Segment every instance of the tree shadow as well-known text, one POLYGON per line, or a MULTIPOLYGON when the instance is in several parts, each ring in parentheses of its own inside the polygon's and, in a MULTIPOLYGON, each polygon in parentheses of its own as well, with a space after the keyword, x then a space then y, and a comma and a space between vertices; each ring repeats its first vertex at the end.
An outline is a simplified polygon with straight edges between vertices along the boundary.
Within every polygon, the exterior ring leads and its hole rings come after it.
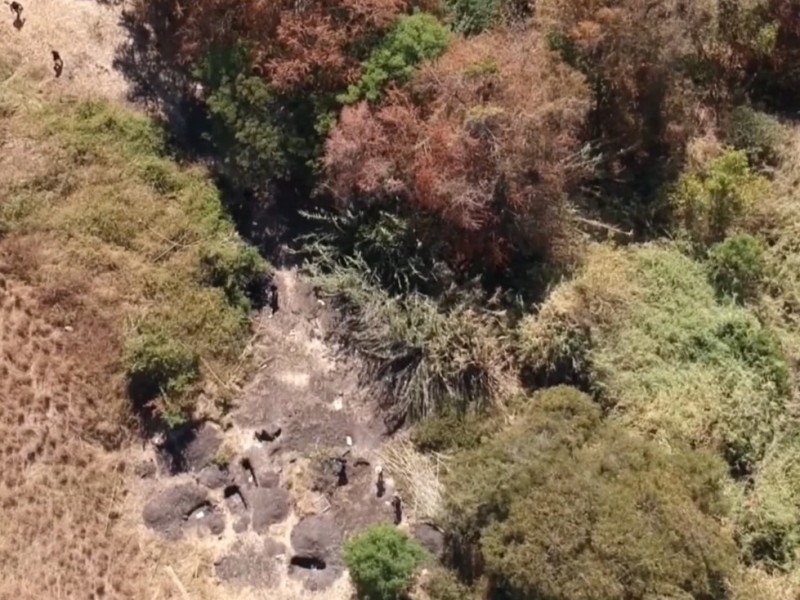
MULTIPOLYGON (((227 179, 209 133, 211 123, 205 103, 197 92, 196 83, 184 67, 175 60, 175 49, 167 47, 170 42, 168 32, 158 30, 159 19, 149 18, 150 23, 145 25, 132 13, 124 10, 119 23, 128 33, 127 41, 117 48, 113 65, 129 82, 128 100, 142 107, 159 121, 167 135, 171 153, 177 160, 204 164, 213 175, 225 206, 243 238, 260 249, 263 255, 279 266, 289 266, 298 263, 297 255, 288 249, 295 238, 309 229, 308 221, 298 214, 296 200, 300 191, 293 188, 291 184, 271 184, 265 189, 255 192, 244 191, 233 181, 227 179), (163 46, 159 40, 167 38, 167 43, 163 46)), ((117 0, 96 0, 105 4, 114 4, 117 0)))

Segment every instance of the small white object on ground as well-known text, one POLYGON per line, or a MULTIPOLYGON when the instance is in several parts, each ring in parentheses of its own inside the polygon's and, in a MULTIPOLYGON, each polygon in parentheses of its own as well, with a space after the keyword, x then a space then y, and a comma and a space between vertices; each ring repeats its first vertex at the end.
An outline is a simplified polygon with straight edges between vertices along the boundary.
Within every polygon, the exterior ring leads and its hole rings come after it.
POLYGON ((349 447, 353 446, 353 441, 352 437, 348 435, 347 437, 346 435, 346 443, 349 447))

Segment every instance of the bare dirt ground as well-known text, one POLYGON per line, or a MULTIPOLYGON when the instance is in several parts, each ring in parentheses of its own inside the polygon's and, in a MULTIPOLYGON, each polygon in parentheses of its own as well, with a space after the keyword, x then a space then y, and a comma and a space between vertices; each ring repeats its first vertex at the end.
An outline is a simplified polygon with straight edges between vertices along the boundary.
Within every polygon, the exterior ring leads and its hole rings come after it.
MULTIPOLYGON (((344 539, 367 525, 395 518, 388 502, 394 488, 390 474, 379 498, 375 473, 384 439, 382 422, 368 393, 358 383, 359 364, 330 343, 331 314, 294 269, 278 270, 279 311, 267 309, 255 318, 251 353, 255 371, 242 387, 231 414, 213 423, 199 424, 166 440, 139 440, 120 419, 126 399, 118 365, 111 358, 120 354, 109 312, 91 285, 61 286, 68 278, 51 269, 54 257, 39 256, 37 239, 0 240, 0 600, 38 598, 248 599, 253 598, 343 600, 353 594, 340 556, 344 539)), ((25 81, 41 94, 105 98, 130 105, 140 90, 118 70, 121 58, 132 58, 122 5, 91 0, 25 0, 21 22, 0 9, 0 82, 25 81), (57 79, 52 70, 52 49, 62 56, 65 69, 57 79)), ((39 178, 51 158, 22 138, 0 132, 0 168, 8 179, 39 178)))

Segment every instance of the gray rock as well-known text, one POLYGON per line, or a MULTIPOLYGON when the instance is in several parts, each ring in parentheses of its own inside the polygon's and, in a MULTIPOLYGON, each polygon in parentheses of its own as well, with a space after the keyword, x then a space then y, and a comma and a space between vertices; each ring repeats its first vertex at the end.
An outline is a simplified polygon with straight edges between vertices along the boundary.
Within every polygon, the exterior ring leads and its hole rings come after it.
POLYGON ((303 519, 291 532, 292 556, 290 563, 290 574, 303 580, 305 586, 313 591, 325 589, 337 579, 344 569, 341 553, 343 537, 341 529, 330 515, 316 515, 303 519))
POLYGON ((249 528, 251 520, 249 514, 239 516, 234 522, 233 525, 233 531, 236 533, 241 533, 245 532, 249 528))
POLYGON ((156 474, 157 469, 155 464, 150 460, 145 460, 135 465, 134 470, 134 474, 143 479, 153 478, 156 474))
POLYGON ((223 581, 236 583, 251 586, 257 589, 270 586, 274 581, 276 573, 276 563, 270 547, 267 547, 267 542, 263 545, 245 546, 239 542, 234 548, 232 552, 216 563, 215 567, 216 575, 223 581))
POLYGON ((412 536, 426 549, 435 557, 440 560, 443 557, 445 549, 445 543, 444 534, 429 524, 420 523, 413 526, 411 530, 412 536))
POLYGON ((290 509, 291 496, 286 490, 279 488, 256 488, 245 491, 245 499, 252 515, 252 527, 255 532, 266 533, 271 525, 281 522, 288 516, 290 509))
POLYGON ((186 445, 182 453, 184 463, 186 470, 193 471, 199 471, 212 464, 222 444, 222 437, 219 431, 213 426, 209 424, 203 424, 195 433, 193 437, 186 445))
POLYGON ((221 468, 215 464, 205 467, 198 476, 198 482, 202 485, 210 489, 218 489, 224 487, 233 483, 234 478, 232 473, 226 468, 221 468))
POLYGON ((220 535, 224 532, 225 526, 225 519, 223 514, 219 511, 210 506, 205 506, 193 512, 188 518, 186 522, 186 527, 190 527, 196 529, 201 533, 209 532, 213 535, 220 535))
POLYGON ((143 520, 148 527, 170 538, 180 537, 182 527, 187 518, 198 509, 208 503, 207 491, 193 483, 186 483, 167 488, 150 500, 145 506, 143 512, 143 520))
POLYGON ((279 482, 279 476, 273 466, 273 461, 267 448, 261 447, 253 447, 246 453, 245 458, 250 466, 250 469, 255 479, 255 482, 258 487, 276 487, 279 482))

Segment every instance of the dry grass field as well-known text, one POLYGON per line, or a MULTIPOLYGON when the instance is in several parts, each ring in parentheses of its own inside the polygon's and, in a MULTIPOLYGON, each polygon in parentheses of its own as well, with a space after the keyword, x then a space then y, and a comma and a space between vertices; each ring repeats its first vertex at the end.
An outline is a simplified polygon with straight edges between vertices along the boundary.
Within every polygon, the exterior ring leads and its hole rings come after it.
POLYGON ((197 348, 204 365, 218 373, 229 373, 237 363, 249 332, 241 310, 228 307, 220 290, 204 286, 196 269, 198 254, 210 244, 220 248, 238 244, 232 228, 222 217, 217 195, 201 171, 184 171, 159 155, 157 136, 147 120, 104 102, 124 99, 125 81, 111 66, 116 46, 123 38, 119 9, 90 1, 28 0, 21 29, 14 30, 9 12, 0 25, 0 314, 0 599, 147 598, 219 597, 208 581, 209 563, 201 547, 165 545, 144 532, 130 505, 132 470, 141 448, 125 387, 124 350, 126 339, 143 320, 172 327, 170 334, 197 348), (49 50, 58 48, 66 65, 60 80, 52 77, 49 50))

